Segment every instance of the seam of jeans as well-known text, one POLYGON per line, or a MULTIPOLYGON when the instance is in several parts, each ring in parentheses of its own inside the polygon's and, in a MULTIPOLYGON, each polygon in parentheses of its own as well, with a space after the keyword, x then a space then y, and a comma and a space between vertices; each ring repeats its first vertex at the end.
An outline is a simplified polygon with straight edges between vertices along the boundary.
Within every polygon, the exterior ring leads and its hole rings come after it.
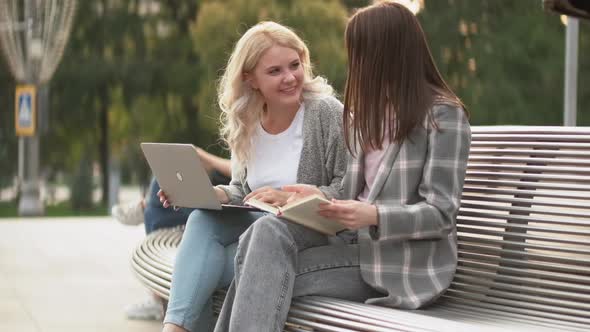
POLYGON ((312 266, 297 272, 296 276, 299 276, 304 275, 308 273, 315 272, 321 270, 325 270, 342 268, 359 267, 360 267, 360 264, 356 263, 354 264, 350 264, 343 263, 339 264, 320 264, 312 266))
POLYGON ((239 242, 236 250, 236 254, 234 260, 235 260, 234 275, 234 281, 236 281, 239 279, 240 273, 243 263, 243 257, 241 253, 240 246, 239 242))
MULTIPOLYGON (((281 331, 283 326, 278 326, 279 322, 279 315, 284 304, 287 291, 289 278, 290 276, 289 271, 285 271, 285 275, 283 279, 280 295, 278 300, 275 314, 274 325, 274 331, 281 331)), ((295 243, 291 242, 288 247, 294 256, 297 252, 295 243)))
POLYGON ((279 315, 284 304, 287 291, 287 286, 289 278, 289 272, 286 272, 284 277, 283 280, 280 295, 277 303, 274 322, 274 331, 279 331, 281 330, 279 326, 278 327, 279 321, 279 315))

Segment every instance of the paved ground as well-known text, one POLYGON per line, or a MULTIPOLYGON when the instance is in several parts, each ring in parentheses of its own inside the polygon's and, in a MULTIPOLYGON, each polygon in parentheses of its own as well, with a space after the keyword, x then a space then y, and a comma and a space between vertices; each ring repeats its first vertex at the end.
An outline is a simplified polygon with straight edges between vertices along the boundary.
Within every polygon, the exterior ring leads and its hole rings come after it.
POLYGON ((129 266, 130 252, 143 236, 143 227, 128 227, 118 224, 109 217, 93 218, 56 218, 0 219, 0 332, 59 332, 140 331, 145 332, 160 331, 160 322, 128 321, 122 310, 125 305, 144 298, 147 294, 133 276, 129 266))

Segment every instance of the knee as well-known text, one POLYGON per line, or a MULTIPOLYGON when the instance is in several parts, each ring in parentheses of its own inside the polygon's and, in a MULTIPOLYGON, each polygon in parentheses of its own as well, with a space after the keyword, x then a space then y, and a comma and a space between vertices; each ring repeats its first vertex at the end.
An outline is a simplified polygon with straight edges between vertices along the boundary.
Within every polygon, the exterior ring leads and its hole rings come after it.
POLYGON ((273 216, 265 216, 257 220, 240 236, 239 243, 239 247, 243 247, 247 243, 255 243, 266 246, 274 246, 286 243, 293 243, 292 238, 287 225, 283 220, 273 216))
POLYGON ((183 237, 194 237, 211 236, 215 233, 215 229, 219 226, 219 222, 213 213, 209 211, 197 209, 191 212, 186 223, 186 225, 183 237))
POLYGON ((273 235, 278 235, 284 233, 287 229, 286 224, 280 219, 273 216, 265 216, 260 218, 254 222, 250 228, 254 236, 258 236, 273 235))

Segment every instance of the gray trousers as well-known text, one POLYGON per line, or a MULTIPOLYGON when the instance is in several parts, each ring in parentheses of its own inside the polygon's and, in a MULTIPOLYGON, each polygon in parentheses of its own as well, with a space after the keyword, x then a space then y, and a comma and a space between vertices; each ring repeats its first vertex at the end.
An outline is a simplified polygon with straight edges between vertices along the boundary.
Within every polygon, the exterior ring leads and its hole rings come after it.
POLYGON ((362 302, 369 298, 382 296, 362 280, 360 273, 358 246, 337 237, 329 238, 315 231, 273 216, 266 216, 257 220, 240 238, 235 261, 235 277, 229 289, 216 326, 215 331, 266 332, 281 331, 285 323, 292 298, 307 295, 320 295, 362 302))

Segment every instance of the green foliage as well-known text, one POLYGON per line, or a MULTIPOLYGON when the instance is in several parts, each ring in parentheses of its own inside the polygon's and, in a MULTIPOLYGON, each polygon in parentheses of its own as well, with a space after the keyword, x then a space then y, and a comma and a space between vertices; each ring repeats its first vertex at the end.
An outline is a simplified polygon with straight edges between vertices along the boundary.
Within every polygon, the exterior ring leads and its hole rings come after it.
POLYGON ((93 208, 92 195, 93 191, 92 170, 92 166, 90 161, 87 157, 80 160, 78 169, 70 181, 70 203, 73 210, 80 211, 89 210, 93 208))
POLYGON ((0 201, 0 221, 4 218, 8 218, 17 217, 18 215, 18 205, 17 201, 11 200, 13 201, 0 201))
MULTIPOLYGON (((508 0, 449 0, 445 1, 427 1, 425 10, 418 15, 429 38, 432 52, 443 75, 468 106, 472 117, 472 124, 479 125, 510 124, 535 125, 561 125, 563 116, 564 48, 565 27, 561 24, 558 16, 543 11, 540 2, 535 0, 514 1, 508 0)), ((590 125, 590 116, 586 110, 590 104, 590 84, 582 84, 590 75, 589 61, 590 45, 589 22, 581 22, 580 36, 579 99, 578 125, 590 125)))
POLYGON ((103 0, 92 2, 88 1, 80 2, 75 25, 68 48, 52 83, 52 91, 61 91, 52 95, 51 126, 53 130, 47 140, 55 149, 44 151, 44 161, 50 164, 61 164, 61 168, 71 172, 81 157, 79 146, 90 152, 93 160, 99 159, 104 168, 109 162, 103 158, 110 155, 121 160, 123 165, 146 173, 147 166, 139 148, 139 141, 170 141, 199 143, 197 109, 193 99, 198 90, 198 63, 187 30, 197 11, 197 1, 170 2, 159 2, 159 10, 148 10, 144 2, 129 0, 115 2, 103 0))

